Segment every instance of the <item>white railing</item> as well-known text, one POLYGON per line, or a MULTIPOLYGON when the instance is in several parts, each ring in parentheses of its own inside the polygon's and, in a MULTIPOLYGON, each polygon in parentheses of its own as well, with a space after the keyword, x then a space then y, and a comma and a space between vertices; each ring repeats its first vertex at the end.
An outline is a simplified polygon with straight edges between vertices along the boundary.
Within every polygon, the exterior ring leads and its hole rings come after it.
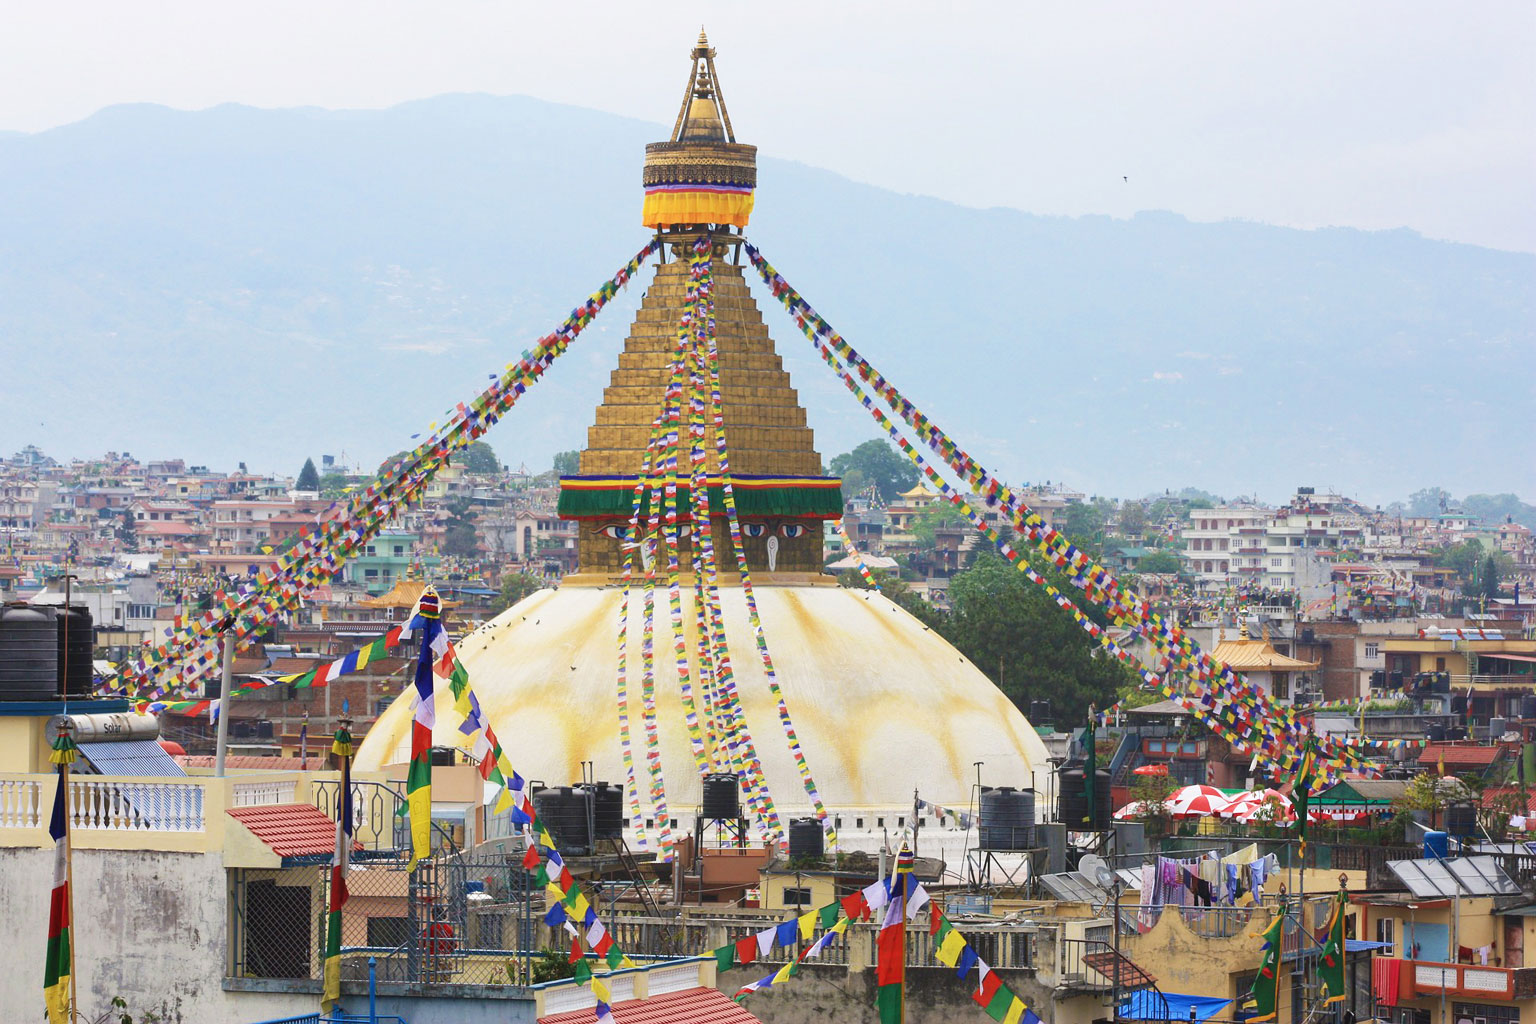
POLYGON ((252 782, 236 782, 232 784, 231 806, 238 807, 267 806, 293 802, 295 797, 296 783, 292 780, 269 780, 252 782))
POLYGON ((71 829, 121 831, 200 832, 205 828, 203 784, 197 781, 177 782, 122 781, 75 776, 69 786, 68 809, 71 829))
POLYGON ((42 781, 35 779, 0 779, 0 828, 32 828, 42 825, 42 781))

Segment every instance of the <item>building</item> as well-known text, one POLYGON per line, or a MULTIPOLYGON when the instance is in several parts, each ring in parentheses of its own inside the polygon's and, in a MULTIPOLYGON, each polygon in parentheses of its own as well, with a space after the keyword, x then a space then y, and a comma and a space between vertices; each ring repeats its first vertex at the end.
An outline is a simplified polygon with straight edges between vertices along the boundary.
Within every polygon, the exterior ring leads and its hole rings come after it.
MULTIPOLYGON (((843 588, 823 573, 823 520, 843 515, 837 480, 822 477, 812 431, 747 284, 746 270, 728 257, 741 235, 717 224, 711 232, 714 312, 720 361, 736 370, 721 377, 724 435, 736 488, 743 551, 753 577, 755 601, 782 705, 766 675, 744 591, 737 581, 724 511, 711 496, 711 530, 722 550, 721 611, 741 705, 752 725, 754 748, 782 816, 815 813, 784 732, 783 706, 828 814, 846 821, 839 837, 844 849, 881 844, 881 828, 911 812, 914 789, 937 803, 965 806, 981 759, 990 784, 1046 787, 1049 771, 1045 745, 1013 703, 937 634, 881 595, 843 588), (849 737, 878 735, 881 742, 849 742, 849 737)), ((625 779, 615 699, 616 645, 632 497, 668 382, 690 278, 687 254, 700 232, 662 225, 663 251, 580 455, 579 474, 562 479, 559 511, 580 525, 577 568, 557 589, 536 592, 457 645, 497 734, 518 737, 519 771, 562 784, 578 779, 586 761, 601 779, 625 779)), ((732 142, 707 75, 692 81, 674 139, 650 148, 646 174, 664 179, 700 166, 755 182, 753 148, 732 142)), ((655 760, 676 825, 700 804, 701 787, 674 658, 655 658, 655 760)), ((407 753, 411 714, 403 703, 387 708, 360 749, 359 766, 368 770, 402 762, 407 753)), ((680 622, 696 622, 687 538, 680 542, 680 622)), ((465 740, 455 711, 439 708, 434 742, 458 748, 465 740)), ((627 630, 638 659, 642 622, 637 589, 627 630)), ((636 794, 647 806, 638 824, 661 817, 643 781, 636 794)), ((701 679, 697 646, 684 642, 689 679, 701 679)), ((937 498, 918 490, 903 498, 912 512, 937 498)), ((701 749, 706 762, 720 758, 720 746, 704 738, 701 749)), ((672 649, 672 630, 660 613, 663 649, 672 649)), ((634 816, 627 815, 630 844, 637 843, 634 816)))

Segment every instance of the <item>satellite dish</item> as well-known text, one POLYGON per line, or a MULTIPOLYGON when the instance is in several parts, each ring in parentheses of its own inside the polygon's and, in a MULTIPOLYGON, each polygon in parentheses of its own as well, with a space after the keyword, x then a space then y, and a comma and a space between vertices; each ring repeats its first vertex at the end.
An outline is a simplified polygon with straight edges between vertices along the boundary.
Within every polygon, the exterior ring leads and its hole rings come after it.
POLYGON ((1090 853, 1082 856, 1079 863, 1079 872, 1093 880, 1102 887, 1107 887, 1103 879, 1107 875, 1112 880, 1113 876, 1103 858, 1095 854, 1090 853))
POLYGON ((1107 890, 1112 889, 1118 881, 1118 879, 1114 871, 1106 865, 1100 865, 1096 870, 1094 875, 1096 883, 1101 887, 1107 890))

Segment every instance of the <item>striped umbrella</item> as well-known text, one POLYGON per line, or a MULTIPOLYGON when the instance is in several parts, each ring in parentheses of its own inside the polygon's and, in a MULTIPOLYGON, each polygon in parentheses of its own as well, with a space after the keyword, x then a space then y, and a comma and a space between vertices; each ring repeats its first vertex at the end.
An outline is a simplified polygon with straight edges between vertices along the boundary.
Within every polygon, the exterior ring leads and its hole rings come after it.
POLYGON ((1191 785, 1178 790, 1170 796, 1167 803, 1173 817, 1182 819, 1197 818, 1221 814, 1230 803, 1230 798, 1219 789, 1206 785, 1191 785))

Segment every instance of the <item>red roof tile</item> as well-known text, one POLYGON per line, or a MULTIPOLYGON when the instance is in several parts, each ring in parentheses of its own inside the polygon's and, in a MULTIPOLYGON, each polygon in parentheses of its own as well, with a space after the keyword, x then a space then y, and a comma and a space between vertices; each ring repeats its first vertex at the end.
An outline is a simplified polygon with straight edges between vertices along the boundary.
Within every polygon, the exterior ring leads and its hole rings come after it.
MULTIPOLYGON (((336 822, 312 804, 295 803, 227 809, 227 813, 245 826, 259 839, 281 857, 292 857, 332 853, 336 847, 336 822)), ((361 844, 354 842, 354 849, 361 850, 361 844)))
MULTIPOLYGON (((662 994, 643 1000, 628 1000, 614 1004, 612 1008, 616 1024, 761 1024, 760 1019, 715 989, 700 987, 677 992, 662 994)), ((594 1024, 596 1019, 595 1008, 543 1016, 538 1019, 538 1024, 594 1024)))
MULTIPOLYGON (((231 754, 226 756, 226 768, 246 770, 289 771, 301 770, 302 764, 300 757, 267 756, 259 755, 237 755, 231 754)), ((175 758, 183 768, 191 767, 210 768, 215 766, 216 758, 211 755, 188 755, 175 758)), ((327 746, 331 740, 326 739, 327 746)), ((313 756, 311 762, 313 767, 313 756)))
POLYGON ((1436 765, 1443 759, 1446 765, 1467 766, 1489 766, 1499 756, 1503 748, 1496 746, 1485 746, 1438 744, 1428 744, 1423 749, 1418 760, 1421 765, 1428 766, 1436 765))

